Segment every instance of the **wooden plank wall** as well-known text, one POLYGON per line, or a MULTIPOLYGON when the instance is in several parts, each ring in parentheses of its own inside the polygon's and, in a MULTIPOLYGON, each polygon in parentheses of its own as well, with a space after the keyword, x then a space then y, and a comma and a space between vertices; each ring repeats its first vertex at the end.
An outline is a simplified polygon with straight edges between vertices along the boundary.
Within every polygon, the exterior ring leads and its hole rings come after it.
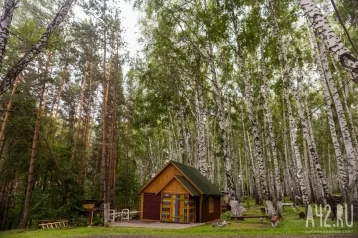
POLYGON ((170 182, 169 182, 161 192, 163 195, 163 193, 174 194, 188 194, 188 191, 175 179, 174 179, 170 182))
POLYGON ((163 186, 167 183, 176 175, 182 175, 180 171, 177 169, 176 169, 174 165, 171 164, 164 170, 149 184, 147 186, 142 192, 145 193, 155 193, 159 192, 159 190, 163 188, 163 186))
POLYGON ((209 197, 206 197, 205 195, 203 202, 203 211, 202 222, 207 222, 217 220, 215 219, 220 219, 221 213, 221 198, 219 197, 214 197, 214 211, 213 213, 209 213, 209 197))

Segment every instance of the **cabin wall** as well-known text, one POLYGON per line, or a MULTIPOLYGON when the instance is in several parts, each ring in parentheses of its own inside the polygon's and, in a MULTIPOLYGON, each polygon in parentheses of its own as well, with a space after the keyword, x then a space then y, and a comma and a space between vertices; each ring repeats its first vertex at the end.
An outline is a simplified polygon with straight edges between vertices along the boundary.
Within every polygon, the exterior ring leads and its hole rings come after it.
POLYGON ((209 198, 208 196, 204 196, 203 203, 203 215, 202 217, 203 221, 201 222, 206 222, 213 221, 217 219, 220 219, 221 213, 221 198, 219 197, 213 197, 214 199, 214 212, 210 213, 209 212, 209 198))
POLYGON ((161 189, 172 179, 174 175, 183 175, 174 165, 170 164, 167 168, 162 171, 155 179, 148 184, 142 192, 145 193, 158 193, 160 189, 161 189))
POLYGON ((143 219, 154 220, 160 220, 160 211, 161 199, 161 195, 159 194, 157 195, 153 194, 149 194, 145 193, 144 196, 143 207, 143 211, 141 211, 143 215, 143 219))
POLYGON ((172 179, 161 191, 161 194, 166 194, 164 193, 173 194, 188 194, 188 192, 176 179, 172 179))

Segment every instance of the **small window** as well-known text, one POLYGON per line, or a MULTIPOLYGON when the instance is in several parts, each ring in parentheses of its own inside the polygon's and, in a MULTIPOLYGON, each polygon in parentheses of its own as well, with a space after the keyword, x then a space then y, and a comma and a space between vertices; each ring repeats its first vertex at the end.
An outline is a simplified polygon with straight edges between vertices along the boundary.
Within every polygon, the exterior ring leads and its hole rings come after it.
POLYGON ((209 213, 213 213, 214 211, 214 198, 209 198, 209 213))

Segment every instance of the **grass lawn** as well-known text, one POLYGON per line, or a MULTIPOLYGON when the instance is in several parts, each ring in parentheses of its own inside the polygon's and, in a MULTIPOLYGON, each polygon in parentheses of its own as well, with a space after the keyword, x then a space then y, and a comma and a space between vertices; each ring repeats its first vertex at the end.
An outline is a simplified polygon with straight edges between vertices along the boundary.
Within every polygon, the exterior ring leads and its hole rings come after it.
MULTIPOLYGON (((0 233, 0 238, 28 238, 33 237, 37 238, 54 237, 58 238, 65 237, 99 235, 118 235, 122 234, 143 235, 179 236, 177 235, 188 236, 226 236, 249 235, 284 235, 325 234, 358 234, 358 222, 354 223, 352 227, 348 227, 346 223, 338 228, 332 226, 337 224, 330 219, 326 219, 326 225, 331 225, 331 227, 323 227, 325 219, 323 215, 321 227, 319 217, 314 218, 314 228, 311 221, 306 229, 306 219, 299 219, 298 213, 301 211, 295 211, 290 207, 286 207, 283 215, 284 219, 280 223, 277 228, 273 228, 267 218, 261 224, 257 218, 246 219, 243 221, 230 221, 230 224, 224 227, 212 227, 211 224, 183 229, 178 230, 170 229, 138 228, 114 227, 96 227, 64 228, 49 230, 14 230, 0 233)), ((260 215, 260 208, 264 206, 256 206, 252 200, 249 201, 250 207, 246 201, 244 205, 248 210, 247 215, 260 215)), ((299 209, 303 212, 303 206, 299 209)), ((314 208, 312 213, 315 213, 314 208)), ((343 215, 343 222, 345 220, 343 215)))

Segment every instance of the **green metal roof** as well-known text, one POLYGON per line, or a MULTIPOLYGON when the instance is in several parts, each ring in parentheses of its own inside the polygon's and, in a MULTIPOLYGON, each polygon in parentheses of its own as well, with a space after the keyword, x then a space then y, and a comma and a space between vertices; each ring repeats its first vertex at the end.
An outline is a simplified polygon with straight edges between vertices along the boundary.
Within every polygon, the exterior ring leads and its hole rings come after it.
POLYGON ((197 192, 183 176, 175 175, 177 176, 175 176, 177 180, 181 183, 192 196, 200 196, 199 192, 198 194, 197 192))
MULTIPOLYGON (((194 186, 195 187, 199 189, 203 195, 216 195, 221 196, 221 192, 218 188, 218 187, 214 185, 207 179, 195 168, 173 161, 169 161, 172 163, 187 177, 194 186)), ((185 186, 184 183, 183 186, 185 186)), ((187 187, 186 188, 189 190, 187 187)))

